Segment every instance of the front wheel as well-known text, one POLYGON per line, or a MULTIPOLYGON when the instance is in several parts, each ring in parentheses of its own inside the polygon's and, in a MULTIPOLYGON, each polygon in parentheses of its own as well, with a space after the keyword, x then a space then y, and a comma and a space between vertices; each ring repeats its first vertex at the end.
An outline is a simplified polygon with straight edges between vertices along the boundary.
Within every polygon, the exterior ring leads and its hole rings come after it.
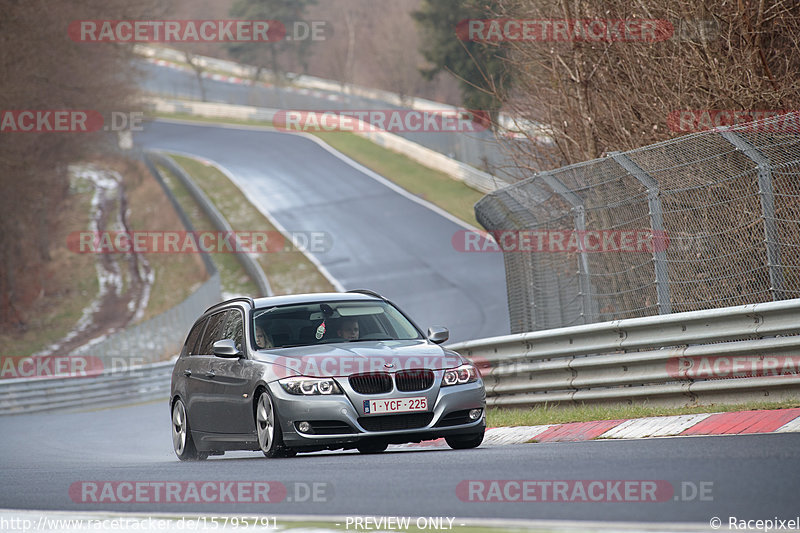
POLYGON ((259 396, 256 405, 255 419, 257 435, 260 449, 267 458, 291 457, 295 454, 286 448, 283 442, 280 424, 270 396, 267 391, 262 391, 259 396))
POLYGON ((172 411, 172 434, 174 450, 176 454, 181 461, 199 460, 204 460, 208 457, 208 453, 204 452, 198 452, 192 438, 185 406, 181 399, 177 399, 174 403, 172 411))
POLYGON ((469 449, 478 447, 482 442, 485 434, 483 432, 473 435, 462 435, 447 437, 445 439, 448 445, 453 449, 469 449))

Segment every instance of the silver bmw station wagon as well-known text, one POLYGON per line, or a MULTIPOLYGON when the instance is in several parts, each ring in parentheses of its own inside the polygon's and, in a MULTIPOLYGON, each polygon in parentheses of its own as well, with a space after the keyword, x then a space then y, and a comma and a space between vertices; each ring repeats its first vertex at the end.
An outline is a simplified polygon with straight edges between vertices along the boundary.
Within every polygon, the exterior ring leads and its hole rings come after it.
POLYGON ((439 345, 448 339, 448 329, 431 326, 426 335, 395 305, 372 291, 360 290, 343 293, 305 294, 254 299, 237 297, 209 308, 192 326, 172 373, 170 401, 174 450, 181 460, 200 460, 232 450, 260 450, 268 457, 288 457, 300 452, 357 448, 362 454, 383 452, 388 445, 443 438, 452 449, 476 448, 482 442, 485 429, 485 389, 479 370, 464 357, 439 345))

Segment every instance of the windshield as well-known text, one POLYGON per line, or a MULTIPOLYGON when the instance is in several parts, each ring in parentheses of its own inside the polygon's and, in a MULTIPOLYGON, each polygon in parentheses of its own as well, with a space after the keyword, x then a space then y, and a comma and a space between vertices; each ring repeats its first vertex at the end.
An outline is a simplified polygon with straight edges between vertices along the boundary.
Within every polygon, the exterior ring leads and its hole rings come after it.
POLYGON ((258 349, 263 349, 345 342, 354 342, 374 340, 412 340, 422 338, 421 334, 407 318, 389 303, 381 301, 335 301, 329 302, 289 305, 256 310, 253 314, 252 345, 258 349))

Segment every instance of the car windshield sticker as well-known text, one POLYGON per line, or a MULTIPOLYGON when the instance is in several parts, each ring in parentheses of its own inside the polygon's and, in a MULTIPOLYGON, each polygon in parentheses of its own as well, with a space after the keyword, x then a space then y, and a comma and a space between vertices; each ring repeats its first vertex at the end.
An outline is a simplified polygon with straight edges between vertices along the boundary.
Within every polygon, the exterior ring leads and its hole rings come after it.
POLYGON ((325 322, 323 319, 323 322, 317 328, 315 336, 317 340, 321 340, 324 335, 326 330, 325 322))

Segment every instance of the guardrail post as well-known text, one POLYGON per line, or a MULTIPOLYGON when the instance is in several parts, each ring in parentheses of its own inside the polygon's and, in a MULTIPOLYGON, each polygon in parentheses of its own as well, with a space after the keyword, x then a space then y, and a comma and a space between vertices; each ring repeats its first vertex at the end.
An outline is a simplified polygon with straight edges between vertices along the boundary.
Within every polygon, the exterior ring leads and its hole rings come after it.
POLYGON ((785 298, 784 292, 785 288, 783 272, 781 268, 781 256, 775 220, 774 193, 773 189, 771 165, 769 159, 765 156, 753 145, 743 137, 734 131, 727 130, 718 132, 722 137, 756 164, 759 188, 758 192, 761 204, 768 266, 772 296, 772 300, 780 300, 785 298))
POLYGON ((800 312, 800 298, 779 301, 624 319, 522 333, 450 344, 448 348, 484 365, 488 406, 523 407, 560 404, 655 401, 681 406, 689 402, 707 404, 722 401, 741 403, 757 396, 783 399, 795 397, 800 383, 800 372, 794 362, 800 346, 800 327, 796 318, 800 312), (731 372, 730 365, 719 367, 718 361, 740 360, 739 370, 731 372), (768 353, 772 363, 768 364, 763 355, 768 353))
POLYGON ((587 253, 584 244, 584 238, 586 233, 585 214, 585 208, 581 197, 568 188, 557 178, 550 173, 544 171, 536 176, 572 206, 573 217, 575 229, 578 233, 579 251, 578 272, 582 303, 582 313, 584 324, 595 322, 596 318, 590 281, 590 272, 587 253))
POLYGON ((610 152, 609 154, 615 162, 635 178, 646 188, 648 196, 648 204, 651 227, 653 234, 653 253, 659 314, 671 314, 671 300, 669 282, 669 276, 666 261, 666 254, 665 237, 659 187, 657 181, 648 174, 625 154, 620 152, 610 152))

